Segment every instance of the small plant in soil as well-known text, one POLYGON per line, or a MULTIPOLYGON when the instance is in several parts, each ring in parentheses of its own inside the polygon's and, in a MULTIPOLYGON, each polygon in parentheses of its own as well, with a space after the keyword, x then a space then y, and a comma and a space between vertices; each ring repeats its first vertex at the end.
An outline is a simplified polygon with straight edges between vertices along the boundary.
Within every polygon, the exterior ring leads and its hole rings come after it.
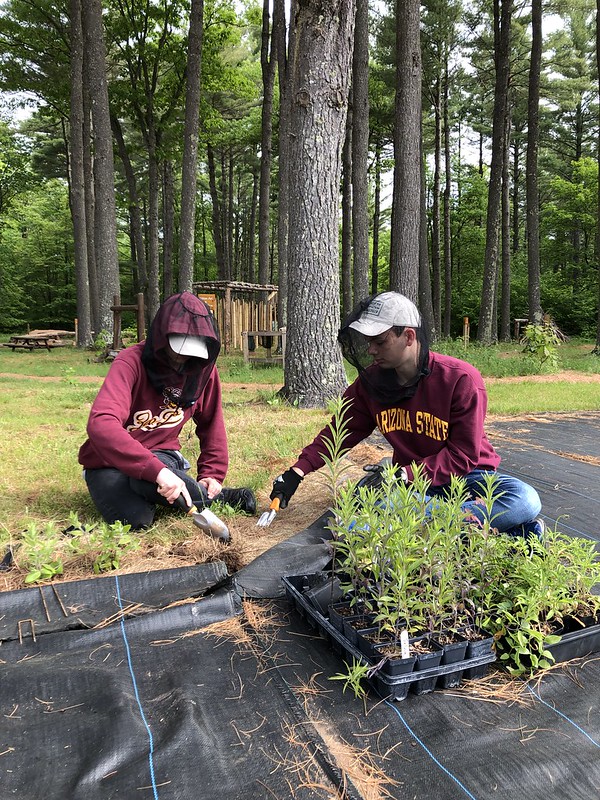
POLYGON ((543 541, 499 534, 490 513, 498 492, 494 475, 486 477, 480 500, 486 521, 467 516, 463 508, 467 495, 465 480, 454 477, 446 497, 429 497, 429 483, 416 464, 412 484, 402 482, 392 464, 383 467, 381 487, 348 486, 339 490, 330 527, 333 533, 334 553, 333 570, 353 604, 374 614, 375 638, 385 635, 397 640, 404 629, 413 637, 418 634, 434 634, 448 638, 458 631, 467 638, 493 636, 500 661, 511 674, 529 674, 552 665, 553 657, 547 647, 561 639, 556 630, 566 616, 589 614, 595 619, 600 607, 600 599, 592 593, 600 581, 600 563, 593 543, 548 530, 543 541))

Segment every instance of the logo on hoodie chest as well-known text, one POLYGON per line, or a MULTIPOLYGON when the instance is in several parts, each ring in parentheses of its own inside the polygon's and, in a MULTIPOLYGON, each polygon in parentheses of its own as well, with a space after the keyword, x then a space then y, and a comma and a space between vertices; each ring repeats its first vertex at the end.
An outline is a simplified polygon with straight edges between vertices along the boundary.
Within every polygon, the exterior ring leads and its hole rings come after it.
POLYGON ((176 427, 184 421, 184 410, 178 406, 176 402, 170 401, 165 392, 165 404, 161 406, 158 415, 149 409, 140 410, 134 413, 132 423, 127 426, 127 430, 131 432, 136 430, 149 431, 159 428, 169 428, 176 427))

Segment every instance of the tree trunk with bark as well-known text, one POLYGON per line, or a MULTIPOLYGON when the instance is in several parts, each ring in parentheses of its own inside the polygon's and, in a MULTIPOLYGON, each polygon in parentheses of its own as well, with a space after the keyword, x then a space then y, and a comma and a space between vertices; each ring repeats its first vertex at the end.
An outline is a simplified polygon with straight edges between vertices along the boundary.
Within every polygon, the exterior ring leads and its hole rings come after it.
MULTIPOLYGON (((163 227, 162 238, 163 242, 162 249, 163 281, 163 297, 166 298, 173 294, 174 286, 174 275, 173 262, 175 231, 175 193, 173 165, 170 160, 163 161, 162 180, 163 214, 162 212, 163 227)), ((180 291, 186 291, 180 285, 180 291)), ((191 292, 191 284, 187 290, 191 292)))
POLYGON ((341 232, 341 269, 342 291, 342 313, 344 317, 349 314, 353 307, 352 252, 352 139, 353 135, 352 122, 353 116, 352 111, 351 90, 346 125, 346 134, 342 153, 341 232))
POLYGON ((418 299, 419 285, 420 195, 420 142, 421 80, 422 70, 420 46, 420 0, 396 0, 396 83, 394 133, 394 155, 395 159, 390 257, 390 289, 403 293, 416 303, 418 299))
MULTIPOLYGON (((272 155, 273 102, 275 81, 275 70, 277 62, 276 44, 277 40, 277 32, 275 28, 275 12, 273 16, 273 31, 270 30, 270 21, 269 0, 263 0, 261 47, 261 53, 260 57, 263 87, 263 97, 261 115, 261 151, 260 172, 258 240, 259 244, 258 260, 259 283, 264 284, 269 283, 269 246, 272 155)), ((277 15, 278 22, 281 17, 277 15)))
POLYGON ((488 201, 486 225, 486 241, 482 293, 478 326, 477 339, 480 343, 489 344, 497 342, 497 331, 495 327, 498 274, 498 249, 499 245, 502 175, 505 148, 504 147, 505 119, 508 100, 510 65, 511 24, 513 0, 494 0, 495 32, 495 54, 496 68, 492 136, 492 152, 488 194, 488 201))
POLYGON ((113 314, 111 310, 115 294, 120 296, 115 197, 113 145, 111 131, 106 68, 106 57, 101 0, 86 0, 82 6, 82 20, 86 57, 85 65, 88 71, 87 81, 90 91, 94 149, 95 243, 98 284, 99 306, 99 329, 96 333, 104 332, 107 342, 112 341, 113 327, 113 314))
POLYGON ((70 0, 71 32, 71 85, 70 108, 70 206, 73 225, 75 278, 77 303, 77 347, 89 347, 93 344, 91 318, 87 255, 87 239, 85 193, 83 122, 83 36, 81 14, 81 0, 70 0))
POLYGON ((278 239, 278 319, 279 327, 287 327, 289 235, 289 174, 290 170, 289 159, 291 100, 291 85, 293 69, 293 59, 295 44, 295 21, 297 9, 297 0, 290 0, 290 24, 286 45, 285 26, 285 13, 284 0, 274 0, 274 16, 278 14, 282 17, 283 23, 276 25, 277 39, 278 76, 280 99, 278 164, 279 170, 278 217, 277 235, 278 239))
POLYGON ((117 145, 118 154, 124 170, 128 191, 130 223, 134 245, 137 279, 135 292, 146 293, 148 280, 147 276, 145 242, 142 217, 138 192, 136 175, 126 146, 120 121, 113 115, 111 119, 111 125, 117 145))
POLYGON ((355 6, 354 0, 300 0, 296 20, 296 41, 292 93, 290 159, 289 298, 289 309, 284 395, 301 407, 320 407, 343 391, 347 382, 337 341, 339 325, 339 195, 342 150, 347 114, 355 6))
POLYGON ((356 20, 355 24, 352 75, 352 191, 353 291, 354 303, 367 297, 369 290, 368 278, 369 264, 368 160, 369 152, 369 103, 368 90, 369 68, 369 19, 368 0, 356 0, 356 20))
POLYGON ((379 240, 380 228, 381 206, 381 144, 376 141, 375 150, 374 185, 373 235, 372 257, 371 278, 371 293, 376 294, 378 290, 379 272, 379 240))
POLYGON ((529 75, 527 151, 526 164, 526 209, 527 231, 528 283, 529 321, 538 324, 542 322, 542 315, 540 285, 540 245, 538 171, 540 74, 542 51, 542 0, 532 0, 532 44, 529 75))
POLYGON ((204 0, 191 0, 186 73, 187 82, 185 103, 184 146, 182 161, 182 177, 179 248, 179 291, 191 291, 194 277, 197 171, 198 135, 198 127, 201 87, 201 60, 202 56, 204 0))
POLYGON ((507 342, 511 340, 511 300, 510 296, 511 276, 511 238, 510 215, 510 138, 511 116, 508 108, 505 123, 505 139, 504 143, 505 151, 502 174, 501 228, 502 254, 500 316, 500 340, 507 342))
POLYGON ((223 230, 222 217, 223 216, 222 207, 217 188, 216 170, 214 148, 209 143, 207 146, 207 160, 209 176, 209 186, 211 198, 212 218, 212 230, 216 256, 218 279, 224 281, 226 274, 226 269, 222 230, 223 230))

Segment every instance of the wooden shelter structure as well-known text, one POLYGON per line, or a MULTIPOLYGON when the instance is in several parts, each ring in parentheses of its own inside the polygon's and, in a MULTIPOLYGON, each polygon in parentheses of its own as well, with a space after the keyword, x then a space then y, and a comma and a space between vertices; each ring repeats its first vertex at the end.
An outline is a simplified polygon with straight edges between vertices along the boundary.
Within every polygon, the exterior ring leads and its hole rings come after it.
POLYGON ((255 284, 238 281, 206 281, 193 283, 193 291, 208 304, 216 317, 224 353, 243 349, 243 333, 257 331, 277 331, 277 300, 278 288, 274 285, 255 284))

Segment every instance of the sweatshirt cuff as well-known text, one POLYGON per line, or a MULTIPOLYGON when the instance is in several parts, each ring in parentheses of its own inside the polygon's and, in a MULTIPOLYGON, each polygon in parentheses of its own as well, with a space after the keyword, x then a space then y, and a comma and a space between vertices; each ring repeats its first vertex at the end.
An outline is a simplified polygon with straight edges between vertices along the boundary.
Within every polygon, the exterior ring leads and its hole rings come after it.
POLYGON ((302 471, 304 475, 306 475, 314 471, 314 468, 308 460, 304 458, 300 458, 295 464, 293 464, 291 468, 297 468, 302 471))
POLYGON ((144 480, 155 483, 158 475, 165 466, 160 460, 155 458, 144 468, 140 477, 144 480))

